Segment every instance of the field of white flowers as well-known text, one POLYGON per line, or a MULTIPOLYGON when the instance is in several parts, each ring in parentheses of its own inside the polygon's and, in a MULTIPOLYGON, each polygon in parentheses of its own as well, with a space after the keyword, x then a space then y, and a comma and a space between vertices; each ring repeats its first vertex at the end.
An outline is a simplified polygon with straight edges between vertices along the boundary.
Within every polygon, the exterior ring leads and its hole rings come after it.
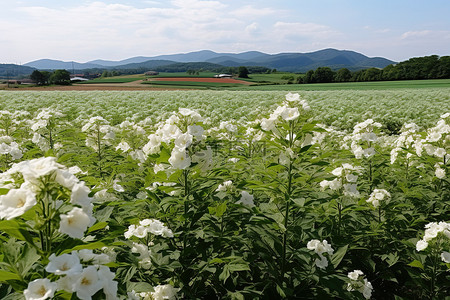
POLYGON ((161 92, 0 92, 0 299, 10 299, 371 299, 446 299, 450 293, 450 133, 450 94, 448 89, 418 90, 303 92, 299 94, 276 92, 187 91, 161 92))

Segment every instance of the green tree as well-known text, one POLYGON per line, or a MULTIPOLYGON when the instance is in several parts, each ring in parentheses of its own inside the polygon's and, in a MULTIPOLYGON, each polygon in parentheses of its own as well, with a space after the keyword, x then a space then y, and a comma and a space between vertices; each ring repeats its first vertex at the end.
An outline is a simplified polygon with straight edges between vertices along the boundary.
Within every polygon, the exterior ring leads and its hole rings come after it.
POLYGON ((337 82, 348 82, 351 78, 352 76, 351 71, 346 68, 340 68, 336 73, 334 77, 334 81, 337 82))
POLYGON ((283 80, 287 80, 288 85, 289 84, 292 84, 294 82, 295 78, 293 75, 284 75, 280 78, 283 80))
POLYGON ((315 82, 320 83, 328 83, 333 81, 334 76, 334 72, 328 67, 318 67, 314 72, 314 78, 315 82))
POLYGON ((238 77, 241 78, 248 78, 249 71, 248 70, 245 66, 240 66, 238 70, 238 77))
POLYGON ((395 66, 391 64, 382 69, 382 79, 385 80, 397 80, 400 78, 399 69, 395 66))
POLYGON ((45 77, 45 75, 41 72, 37 70, 34 70, 30 76, 30 79, 34 81, 37 85, 45 85, 47 80, 45 77))
POLYGON ((305 75, 304 80, 303 78, 304 83, 314 83, 315 81, 314 75, 314 71, 313 70, 309 70, 305 75))
POLYGON ((365 71, 363 77, 363 81, 378 81, 382 79, 382 72, 380 69, 374 68, 370 68, 366 70, 365 71))
POLYGON ((58 69, 60 70, 55 70, 50 77, 49 82, 50 80, 50 83, 58 85, 69 85, 70 83, 70 73, 66 70, 58 69))

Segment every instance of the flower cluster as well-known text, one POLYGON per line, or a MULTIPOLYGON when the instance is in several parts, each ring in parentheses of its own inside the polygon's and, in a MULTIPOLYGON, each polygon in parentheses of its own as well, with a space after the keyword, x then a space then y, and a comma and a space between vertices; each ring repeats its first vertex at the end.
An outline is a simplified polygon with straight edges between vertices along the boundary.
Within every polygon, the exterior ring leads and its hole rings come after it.
POLYGON ((133 236, 140 238, 145 238, 149 234, 171 238, 173 235, 172 231, 167 227, 160 221, 155 219, 144 219, 139 222, 139 225, 135 225, 133 224, 129 226, 127 231, 124 233, 125 238, 129 239, 133 236))
POLYGON ((358 291, 362 293, 365 299, 370 299, 372 294, 373 289, 372 285, 364 276, 363 272, 359 270, 355 270, 353 271, 348 273, 348 277, 350 281, 347 285, 347 290, 350 291, 358 291))
POLYGON ((59 148, 62 146, 59 144, 56 145, 54 140, 55 136, 55 132, 56 126, 60 118, 64 117, 64 114, 49 108, 43 108, 34 119, 30 121, 30 127, 34 134, 32 140, 42 151, 46 151, 52 148, 59 148))
POLYGON ((135 160, 139 161, 142 165, 146 160, 146 156, 142 150, 144 138, 146 134, 146 132, 144 128, 138 124, 127 120, 119 124, 119 128, 117 134, 120 138, 120 142, 116 145, 116 150, 120 150, 123 154, 128 156, 135 160))
POLYGON ((311 110, 306 100, 301 100, 299 94, 288 93, 285 97, 286 101, 283 102, 282 106, 278 106, 272 114, 270 114, 270 117, 261 119, 260 123, 262 130, 267 131, 274 130, 281 117, 281 119, 287 121, 292 121, 297 119, 300 115, 299 107, 304 111, 311 110))
POLYGON ((365 201, 371 204, 375 207, 379 207, 380 205, 380 201, 384 201, 390 199, 391 196, 389 192, 384 189, 374 189, 367 200, 365 201))
POLYGON ((41 217, 46 218, 50 216, 52 212, 55 212, 60 221, 59 224, 59 232, 66 234, 73 238, 81 239, 87 229, 95 223, 95 219, 92 214, 93 208, 92 199, 89 197, 90 189, 81 181, 67 169, 62 165, 57 163, 55 157, 45 157, 26 161, 15 164, 6 172, 1 174, 0 179, 0 187, 10 189, 6 195, 0 195, 0 219, 5 219, 10 220, 20 216, 34 206, 39 203, 41 209, 37 211, 42 213, 41 217), (66 195, 66 200, 60 195, 53 198, 47 188, 48 184, 54 184, 62 188, 66 195))
POLYGON ((111 141, 116 138, 115 137, 114 127, 110 126, 108 121, 104 119, 104 118, 100 116, 91 117, 87 123, 81 128, 82 132, 86 132, 86 146, 91 148, 97 151, 101 150, 101 143, 104 143, 106 145, 111 145, 111 141))
POLYGON ((323 269, 327 267, 328 265, 328 261, 324 254, 325 252, 329 256, 333 255, 334 250, 332 248, 330 244, 325 240, 324 239, 321 243, 319 240, 313 239, 307 243, 307 249, 315 251, 316 254, 318 254, 319 258, 315 259, 315 265, 320 268, 323 269))
POLYGON ((375 129, 382 126, 379 122, 374 122, 371 118, 361 123, 356 124, 352 134, 344 138, 344 142, 345 141, 351 140, 351 150, 357 159, 361 159, 363 157, 369 158, 375 154, 375 150, 373 145, 378 139, 375 129))
POLYGON ((173 300, 177 298, 177 296, 176 295, 179 289, 175 288, 171 285, 170 284, 167 284, 163 285, 159 285, 153 288, 155 290, 151 292, 142 292, 138 293, 134 291, 128 293, 129 300, 173 300))
POLYGON ((0 154, 5 155, 10 155, 12 159, 13 160, 17 160, 21 158, 22 158, 23 154, 22 150, 20 148, 18 143, 14 141, 15 140, 11 137, 6 135, 4 136, 0 136, 0 154))
MULTIPOLYGON (((434 222, 429 223, 425 226, 425 230, 423 239, 418 241, 416 244, 416 251, 422 251, 428 248, 429 244, 435 241, 439 241, 435 243, 440 245, 437 247, 450 247, 450 223, 444 222, 442 221, 438 223, 434 222)), ((447 263, 450 263, 450 253, 447 251, 442 251, 441 256, 442 260, 447 263)), ((442 249, 438 249, 439 251, 442 249)))
POLYGON ((344 163, 342 166, 335 169, 330 173, 336 177, 333 181, 324 180, 320 182, 321 189, 329 188, 336 191, 343 188, 343 194, 353 197, 358 197, 361 195, 357 189, 357 185, 356 183, 360 169, 348 163, 344 163))
POLYGON ((20 128, 24 127, 23 123, 27 123, 23 119, 24 116, 28 116, 30 112, 22 111, 18 111, 10 112, 6 110, 0 110, 0 135, 13 136, 15 136, 15 132, 20 128))
POLYGON ((29 283, 28 288, 24 291, 24 295, 27 300, 43 299, 52 298, 56 291, 65 291, 71 293, 75 293, 79 299, 86 300, 91 300, 93 295, 102 289, 107 299, 117 299, 118 282, 114 281, 115 275, 108 267, 103 265, 111 262, 109 258, 106 254, 95 254, 90 250, 81 250, 79 251, 74 251, 70 254, 64 254, 57 256, 53 253, 49 258, 49 263, 45 268, 46 272, 54 274, 58 276, 57 282, 51 282, 48 278, 41 279, 37 279, 29 283), (88 265, 88 263, 93 263, 93 265, 88 265))
POLYGON ((406 153, 406 158, 408 159, 412 157, 412 154, 404 150, 414 149, 416 153, 419 158, 422 154, 423 148, 421 135, 419 133, 419 127, 414 123, 407 123, 409 124, 404 124, 401 130, 401 133, 398 137, 394 142, 394 147, 391 151, 390 156, 391 154, 391 164, 395 163, 400 153, 406 153))
POLYGON ((204 163, 204 167, 209 167, 211 160, 212 152, 205 150, 195 153, 193 159, 189 154, 189 148, 193 143, 203 140, 203 127, 197 124, 199 122, 203 120, 200 114, 192 110, 185 108, 179 108, 178 114, 174 114, 165 121, 166 122, 161 123, 155 133, 149 135, 147 144, 143 147, 143 151, 146 155, 159 154, 162 143, 173 146, 170 157, 168 161, 173 169, 187 169, 194 162, 204 163))
POLYGON ((134 236, 135 237, 145 240, 146 244, 139 243, 133 242, 131 252, 139 254, 139 266, 145 269, 149 269, 152 265, 151 256, 151 249, 148 247, 152 245, 152 242, 147 239, 148 235, 151 234, 168 238, 172 238, 173 234, 171 230, 162 223, 161 221, 153 219, 145 219, 140 221, 138 226, 136 225, 130 225, 128 229, 124 235, 127 240, 134 236))

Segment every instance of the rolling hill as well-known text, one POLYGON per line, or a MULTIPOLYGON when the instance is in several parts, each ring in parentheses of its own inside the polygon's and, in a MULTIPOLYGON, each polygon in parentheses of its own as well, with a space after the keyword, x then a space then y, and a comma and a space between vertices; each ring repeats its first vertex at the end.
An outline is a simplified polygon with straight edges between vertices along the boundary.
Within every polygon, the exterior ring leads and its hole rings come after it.
POLYGON ((394 63, 393 61, 380 57, 371 58, 355 51, 331 49, 324 49, 318 51, 307 53, 290 53, 268 54, 256 51, 251 51, 240 53, 218 53, 209 50, 205 50, 186 53, 166 55, 162 55, 151 57, 140 56, 117 61, 101 60, 101 59, 90 61, 86 63, 68 62, 46 59, 29 62, 25 66, 41 69, 65 69, 70 70, 74 69, 78 70, 89 69, 149 69, 177 63, 188 63, 201 62, 230 67, 243 66, 260 66, 278 70, 280 71, 303 72, 323 66, 326 66, 336 70, 344 67, 353 71, 372 67, 381 68, 394 63))

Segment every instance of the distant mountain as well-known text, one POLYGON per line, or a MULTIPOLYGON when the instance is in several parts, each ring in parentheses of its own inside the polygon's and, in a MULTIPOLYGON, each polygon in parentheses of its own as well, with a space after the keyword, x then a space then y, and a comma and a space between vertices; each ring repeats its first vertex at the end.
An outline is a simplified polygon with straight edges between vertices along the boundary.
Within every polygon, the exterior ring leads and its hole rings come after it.
MULTIPOLYGON (((92 64, 97 64, 103 66, 112 67, 129 64, 136 63, 142 63, 148 61, 153 59, 151 58, 153 57, 149 57, 137 56, 139 57, 135 57, 117 61, 100 60, 102 59, 86 62, 92 64)), ((152 60, 157 60, 158 59, 154 59, 152 60)))
POLYGON ((130 63, 112 67, 112 69, 144 69, 147 71, 158 67, 163 66, 171 65, 176 63, 175 61, 165 60, 147 60, 147 61, 139 63, 130 63))
POLYGON ((18 77, 31 74, 35 69, 30 67, 13 64, 0 64, 0 78, 6 79, 10 78, 10 79, 14 78, 18 78, 18 77))
POLYGON ((77 69, 77 70, 93 68, 104 68, 104 66, 102 65, 95 64, 89 63, 67 62, 57 60, 45 59, 42 59, 34 61, 24 64, 24 66, 27 66, 42 70, 47 70, 64 69, 68 70, 77 69))
POLYGON ((207 61, 229 66, 238 66, 242 65, 249 66, 262 66, 276 69, 280 71, 303 72, 325 66, 334 69, 347 68, 351 70, 355 70, 369 68, 373 67, 382 68, 394 62, 384 58, 370 58, 354 51, 330 49, 325 49, 309 53, 283 53, 271 55, 265 54, 250 60, 244 60, 226 56, 217 57, 207 61))
POLYGON ((95 60, 86 63, 66 62, 45 59, 31 62, 24 65, 40 69, 65 69, 69 70, 98 69, 150 69, 164 66, 164 64, 182 63, 205 62, 228 67, 245 66, 260 66, 280 70, 278 71, 304 72, 319 67, 326 66, 336 70, 342 68, 347 68, 353 71, 372 67, 381 68, 396 62, 384 58, 378 57, 371 58, 359 53, 347 50, 324 49, 318 51, 307 53, 290 53, 268 54, 256 51, 251 51, 240 53, 218 53, 209 50, 205 50, 186 53, 166 55, 162 55, 151 57, 139 56, 119 61, 95 60))

